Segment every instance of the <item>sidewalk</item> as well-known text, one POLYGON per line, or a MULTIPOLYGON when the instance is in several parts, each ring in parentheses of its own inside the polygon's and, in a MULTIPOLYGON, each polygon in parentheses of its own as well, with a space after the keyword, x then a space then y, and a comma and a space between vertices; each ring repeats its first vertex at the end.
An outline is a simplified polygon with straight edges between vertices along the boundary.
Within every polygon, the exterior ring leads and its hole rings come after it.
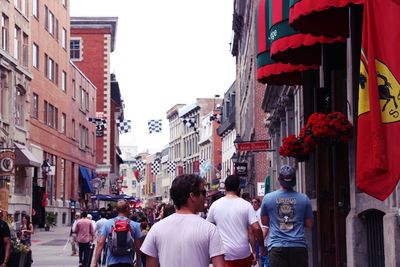
POLYGON ((65 248, 65 246, 69 237, 70 227, 52 227, 49 232, 44 231, 44 229, 36 229, 32 238, 33 266, 37 266, 44 267, 48 266, 73 267, 78 267, 78 256, 71 256, 71 246, 69 242, 65 248))

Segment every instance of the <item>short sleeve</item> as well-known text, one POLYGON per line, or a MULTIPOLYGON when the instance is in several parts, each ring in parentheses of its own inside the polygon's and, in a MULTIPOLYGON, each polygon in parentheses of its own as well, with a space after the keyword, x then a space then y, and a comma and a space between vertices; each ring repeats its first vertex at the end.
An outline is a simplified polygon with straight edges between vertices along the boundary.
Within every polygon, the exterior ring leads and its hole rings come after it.
POLYGON ((10 230, 7 224, 7 222, 6 224, 5 222, 1 224, 0 227, 0 235, 3 237, 10 237, 10 230))
POLYGON ((248 221, 249 225, 250 225, 258 221, 257 219, 256 212, 253 207, 249 204, 248 207, 248 221))
POLYGON ((133 229, 133 234, 134 232, 133 237, 134 239, 138 239, 141 238, 142 235, 140 227, 140 224, 136 222, 131 222, 131 226, 133 229))
POLYGON ((210 228, 210 237, 209 252, 210 258, 224 254, 223 245, 223 243, 219 233, 216 226, 215 225, 211 225, 210 228))
POLYGON ((260 217, 266 216, 270 216, 268 215, 267 204, 267 200, 265 196, 262 202, 261 207, 260 217))
POLYGON ((147 234, 141 247, 140 248, 141 251, 145 254, 152 257, 158 258, 159 256, 158 250, 156 244, 156 233, 155 226, 153 226, 147 234))
POLYGON ((311 203, 310 199, 306 196, 306 201, 305 199, 306 203, 305 215, 305 219, 313 219, 313 216, 311 203))
POLYGON ((101 235, 105 237, 106 238, 107 238, 110 232, 111 224, 113 220, 108 220, 110 221, 107 221, 101 229, 101 235))
POLYGON ((212 223, 217 223, 215 222, 214 213, 214 207, 212 204, 208 212, 206 220, 212 223))

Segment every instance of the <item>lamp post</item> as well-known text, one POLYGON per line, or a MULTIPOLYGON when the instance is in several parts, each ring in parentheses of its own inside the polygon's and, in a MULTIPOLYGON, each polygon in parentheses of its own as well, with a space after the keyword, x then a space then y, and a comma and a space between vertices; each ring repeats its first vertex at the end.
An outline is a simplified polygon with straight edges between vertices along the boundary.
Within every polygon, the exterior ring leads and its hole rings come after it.
POLYGON ((42 174, 44 182, 43 184, 44 192, 45 193, 46 193, 47 181, 48 176, 50 171, 51 166, 48 159, 45 159, 42 164, 41 166, 42 174))

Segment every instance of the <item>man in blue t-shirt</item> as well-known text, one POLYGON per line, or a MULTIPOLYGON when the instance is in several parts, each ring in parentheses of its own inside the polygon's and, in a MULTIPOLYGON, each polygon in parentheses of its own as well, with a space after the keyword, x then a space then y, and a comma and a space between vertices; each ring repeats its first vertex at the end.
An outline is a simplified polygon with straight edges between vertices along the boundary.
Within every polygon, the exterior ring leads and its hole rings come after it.
POLYGON ((263 225, 269 226, 268 250, 269 266, 273 267, 277 266, 282 267, 307 267, 308 263, 307 244, 304 233, 304 227, 312 228, 313 222, 313 217, 311 205, 309 198, 304 194, 299 193, 293 190, 296 183, 296 170, 292 167, 288 165, 284 165, 280 168, 278 180, 282 188, 265 195, 261 208, 261 218, 263 225))
MULTIPOLYGON (((114 224, 115 220, 128 220, 127 216, 129 212, 129 204, 124 200, 119 200, 116 207, 117 208, 118 216, 114 218, 107 221, 102 228, 100 236, 97 244, 95 258, 93 263, 93 267, 97 267, 101 252, 110 235, 112 228, 114 224)), ((137 261, 133 264, 134 260, 133 253, 131 255, 119 256, 112 255, 108 247, 107 258, 107 267, 127 267, 138 266, 139 261, 137 261)), ((140 241, 141 233, 140 224, 131 220, 129 223, 132 229, 132 236, 134 240, 135 248, 136 259, 140 259, 141 252, 140 251, 140 241)))

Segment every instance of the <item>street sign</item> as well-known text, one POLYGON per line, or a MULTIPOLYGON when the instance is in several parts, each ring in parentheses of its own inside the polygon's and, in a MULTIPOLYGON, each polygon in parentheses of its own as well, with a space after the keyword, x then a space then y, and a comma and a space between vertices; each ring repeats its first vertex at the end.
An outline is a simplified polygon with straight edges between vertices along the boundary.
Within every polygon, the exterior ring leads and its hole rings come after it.
POLYGON ((14 164, 16 157, 15 152, 14 152, 10 150, 6 150, 0 153, 0 176, 14 176, 14 164))
POLYGON ((237 149, 239 152, 250 151, 256 152, 259 151, 265 151, 272 150, 271 145, 271 140, 261 140, 259 141, 251 141, 241 142, 237 143, 237 149))
POLYGON ((247 162, 238 162, 234 164, 235 172, 236 175, 241 176, 247 176, 247 162))

